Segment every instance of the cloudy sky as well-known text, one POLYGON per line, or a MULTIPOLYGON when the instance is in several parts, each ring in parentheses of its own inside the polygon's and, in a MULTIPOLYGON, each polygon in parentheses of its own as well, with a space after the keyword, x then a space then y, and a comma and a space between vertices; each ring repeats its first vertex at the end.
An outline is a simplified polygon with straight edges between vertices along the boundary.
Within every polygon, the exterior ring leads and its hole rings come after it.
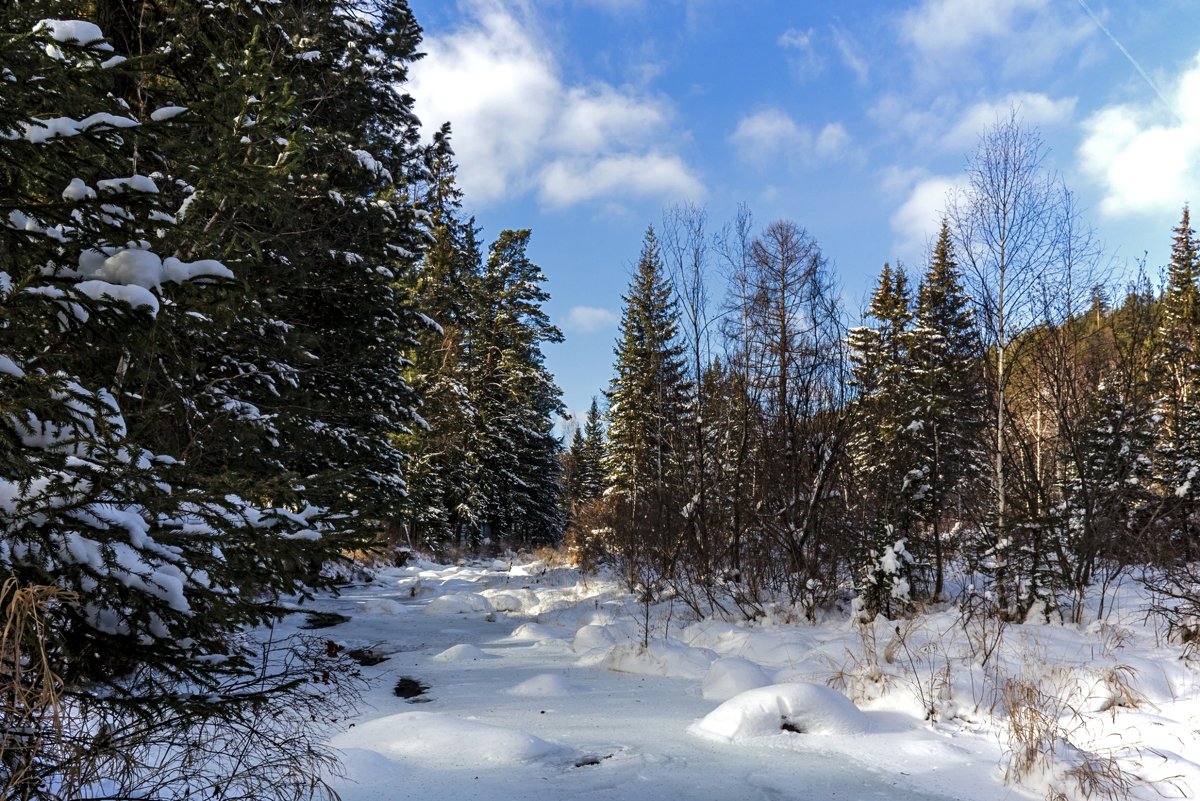
POLYGON ((779 218, 796 221, 818 240, 840 279, 849 311, 858 312, 884 260, 921 271, 948 189, 957 182, 981 131, 1013 107, 1050 147, 1049 163, 1077 194, 1118 273, 1144 258, 1154 274, 1164 264, 1183 203, 1200 204, 1200 0, 805 0, 409 0, 426 35, 410 89, 429 131, 451 120, 462 185, 488 241, 504 228, 533 228, 531 254, 549 277, 550 312, 568 339, 546 353, 572 410, 580 411, 608 382, 621 299, 646 226, 661 221, 663 207, 684 200, 704 205, 714 229, 732 218, 740 202, 748 205, 760 227, 779 218))

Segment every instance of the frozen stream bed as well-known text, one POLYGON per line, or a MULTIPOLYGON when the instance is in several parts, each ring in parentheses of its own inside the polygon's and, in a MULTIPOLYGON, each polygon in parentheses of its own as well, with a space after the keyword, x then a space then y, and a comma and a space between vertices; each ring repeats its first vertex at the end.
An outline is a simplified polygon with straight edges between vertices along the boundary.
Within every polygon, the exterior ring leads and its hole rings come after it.
MULTIPOLYGON (((305 605, 304 610, 340 613, 350 620, 316 632, 350 649, 366 648, 385 661, 361 669, 370 686, 358 715, 330 738, 344 756, 346 775, 332 782, 345 801, 512 799, 734 800, 769 799, 1003 799, 1044 797, 1045 788, 1005 786, 1003 740, 985 723, 930 724, 911 711, 902 692, 856 704, 826 684, 854 647, 856 636, 846 620, 821 624, 744 624, 684 619, 682 604, 653 610, 651 646, 643 650, 637 607, 614 581, 584 580, 577 571, 504 563, 449 566, 420 563, 377 571, 375 581, 305 605), (392 691, 401 679, 413 679, 429 688, 416 698, 400 698, 392 691)), ((304 622, 303 614, 289 615, 289 628, 304 622)))

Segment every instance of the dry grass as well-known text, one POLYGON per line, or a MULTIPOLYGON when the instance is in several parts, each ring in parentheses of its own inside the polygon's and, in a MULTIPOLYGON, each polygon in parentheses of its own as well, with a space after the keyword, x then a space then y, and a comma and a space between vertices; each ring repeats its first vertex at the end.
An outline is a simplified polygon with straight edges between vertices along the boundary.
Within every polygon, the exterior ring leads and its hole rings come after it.
MULTIPOLYGON (((0 781, 3 798, 21 798, 36 792, 41 783, 39 772, 39 757, 62 741, 65 723, 62 703, 64 684, 46 647, 48 639, 46 611, 53 604, 71 601, 75 596, 56 587, 41 585, 22 586, 15 577, 9 577, 0 587, 0 674, 0 761, 6 770, 0 781)), ((59 778, 64 788, 78 787, 82 781, 80 771, 68 769, 61 772, 59 778)))
MULTIPOLYGON (((1004 680, 1001 690, 1001 700, 1005 713, 1008 761, 1005 778, 1008 783, 1025 783, 1039 778, 1048 784, 1047 801, 1069 801, 1094 798, 1118 801, 1129 798, 1134 790, 1146 782, 1124 764, 1113 749, 1095 748, 1092 744, 1079 742, 1090 714, 1082 708, 1090 698, 1083 695, 1086 684, 1077 681, 1073 669, 1038 673, 1039 679, 1027 678, 1036 671, 1004 680)), ((1136 705, 1141 699, 1133 688, 1134 670, 1119 664, 1102 678, 1107 691, 1116 700, 1112 705, 1136 705)), ((1123 743, 1121 751, 1142 751, 1135 744, 1123 743)))

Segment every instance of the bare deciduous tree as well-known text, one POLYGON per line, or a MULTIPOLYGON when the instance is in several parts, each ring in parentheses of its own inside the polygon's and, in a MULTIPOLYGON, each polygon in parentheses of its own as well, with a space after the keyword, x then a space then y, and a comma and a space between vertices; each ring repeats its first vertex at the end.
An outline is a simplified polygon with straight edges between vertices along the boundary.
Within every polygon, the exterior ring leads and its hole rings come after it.
POLYGON ((1004 544, 1012 523, 1008 513, 1011 449, 1006 441, 1013 431, 1014 420, 1008 394, 1015 364, 1020 360, 1023 334, 1045 319, 1045 299, 1054 298, 1063 320, 1072 316, 1074 296, 1090 291, 1091 282, 1081 281, 1075 266, 1085 262, 1090 240, 1079 227, 1077 207, 1059 177, 1046 167, 1047 149, 1038 133, 1023 126, 1015 108, 983 134, 967 169, 967 185, 949 197, 947 215, 971 294, 985 347, 989 350, 989 370, 993 391, 993 508, 989 519, 996 562, 996 578, 1003 597, 1008 579, 1004 544))

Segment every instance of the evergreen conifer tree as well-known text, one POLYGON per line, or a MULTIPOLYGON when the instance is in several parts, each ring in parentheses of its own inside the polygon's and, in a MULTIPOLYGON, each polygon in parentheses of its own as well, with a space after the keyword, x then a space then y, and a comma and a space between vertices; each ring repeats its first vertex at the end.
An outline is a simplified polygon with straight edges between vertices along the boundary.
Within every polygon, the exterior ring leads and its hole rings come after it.
POLYGON ((608 442, 605 465, 610 485, 623 495, 635 497, 642 488, 668 485, 674 478, 688 393, 682 346, 679 341, 677 309, 670 285, 665 275, 654 231, 651 227, 646 234, 641 255, 629 289, 623 297, 624 307, 616 351, 615 374, 609 389, 608 442))
POLYGON ((583 441, 579 460, 580 482, 580 499, 586 502, 600 498, 606 488, 603 463, 605 444, 605 437, 603 417, 599 409, 597 399, 593 396, 583 428, 583 441))
POLYGON ((1158 479, 1169 506, 1168 517, 1179 547, 1187 558, 1193 558, 1198 547, 1195 541, 1197 528, 1197 502, 1200 498, 1200 413, 1197 409, 1200 386, 1200 270, 1200 254, 1190 220, 1189 209, 1185 206, 1179 225, 1175 228, 1168 274, 1168 285, 1162 300, 1162 323, 1159 333, 1160 350, 1158 383, 1160 399, 1158 411, 1162 418, 1157 449, 1158 479))
POLYGON ((407 476, 408 488, 404 520, 411 537, 433 546, 450 541, 460 545, 468 531, 476 527, 481 500, 477 484, 479 470, 472 441, 480 422, 471 401, 472 355, 468 350, 472 331, 478 323, 476 293, 480 290, 481 260, 474 221, 462 217, 462 193, 456 184, 449 123, 440 128, 425 152, 426 182, 423 205, 429 215, 429 242, 412 280, 413 305, 424 315, 425 324, 410 355, 407 376, 422 399, 421 420, 400 442, 410 458, 407 476))
POLYGON ((293 562, 297 543, 321 539, 321 526, 313 507, 262 506, 197 482, 194 467, 163 448, 165 430, 139 409, 155 385, 181 385, 181 359, 162 343, 176 344, 185 318, 193 335, 221 335, 201 309, 239 277, 226 266, 185 243, 164 175, 147 175, 144 141, 183 138, 175 107, 133 109, 114 90, 141 79, 136 62, 122 60, 92 22, 50 19, 55 9, 35 2, 10 10, 0 45, 5 100, 0 111, 0 216, 10 224, 0 229, 0 442, 0 567, 3 614, 42 659, 29 671, 7 650, 2 671, 7 701, 0 710, 0 788, 11 798, 73 797, 101 779, 106 792, 128 798, 150 794, 243 792, 249 784, 267 798, 285 796, 299 785, 316 794, 322 785, 316 771, 325 760, 305 733, 321 702, 300 685, 325 657, 295 653, 303 667, 263 667, 264 654, 242 637, 242 627, 276 619, 278 594, 298 590, 293 562), (197 751, 185 770, 162 755, 214 744, 197 741, 213 720, 221 720, 219 739, 238 755, 197 751), (156 352, 154 380, 135 380, 137 360, 147 351, 156 352), (41 599, 34 610, 18 608, 22 596, 41 599))
POLYGON ((876 325, 855 327, 848 335, 852 381, 858 392, 856 403, 856 423, 849 446, 856 474, 861 482, 864 530, 861 551, 864 568, 873 562, 872 554, 890 552, 896 541, 911 536, 915 514, 908 485, 913 478, 912 453, 908 440, 913 433, 907 415, 910 395, 909 328, 912 318, 911 299, 904 271, 884 264, 866 316, 876 321, 876 325))
POLYGON ((573 520, 584 501, 581 485, 582 481, 580 465, 585 448, 585 441, 581 426, 576 425, 572 434, 571 443, 562 454, 562 470, 561 475, 564 510, 568 524, 573 520))
POLYGON ((658 573, 669 569, 677 551, 684 465, 681 455, 690 390, 686 376, 683 346, 679 340, 677 306, 663 267, 656 237, 652 227, 646 233, 638 264, 625 296, 613 376, 608 392, 608 441, 604 461, 608 485, 616 503, 616 529, 631 572, 650 567, 658 573))
POLYGON ((933 594, 940 597, 944 589, 945 557, 943 542, 946 521, 962 517, 963 501, 971 498, 972 486, 986 457, 980 446, 985 424, 986 410, 980 363, 981 352, 968 301, 963 291, 947 224, 943 222, 929 268, 918 290, 916 320, 909 335, 909 347, 908 439, 914 458, 907 494, 928 531, 909 546, 919 560, 932 559, 934 567, 933 594))
POLYGON ((559 442, 553 433, 554 419, 562 412, 561 393, 544 363, 543 344, 562 342, 562 334, 550 321, 542 307, 549 296, 542 287, 545 277, 527 255, 530 230, 505 230, 492 245, 476 298, 478 323, 468 346, 473 358, 472 403, 480 419, 476 458, 480 469, 478 489, 483 498, 481 519, 489 535, 520 544, 539 544, 554 541, 562 531, 559 442))
MULTIPOLYGON (((274 783, 263 778, 321 758, 303 734, 314 699, 294 673, 268 674, 241 637, 242 626, 276 620, 279 594, 306 591, 322 561, 367 538, 403 496, 402 457, 389 438, 409 421, 412 397, 399 372, 416 323, 397 288, 423 241, 407 188, 416 171, 415 119, 401 87, 420 32, 403 1, 378 6, 368 21, 350 4, 144 4, 144 14, 127 14, 134 3, 101 0, 96 15, 121 21, 110 45, 89 22, 52 20, 62 5, 34 2, 8 10, 0 45, 5 100, 0 106, 0 202, 4 219, 22 225, 0 229, 0 302, 5 306, 0 383, 5 448, 0 460, 5 538, 0 559, 18 588, 52 587, 61 595, 45 610, 50 638, 42 644, 91 732, 103 721, 121 739, 123 713, 161 730, 192 731, 216 715, 250 740, 242 762, 206 774, 198 759, 188 785, 203 794, 205 775, 229 789, 253 770, 263 798, 317 780, 301 770, 274 783), (267 746, 280 720, 298 727, 267 746)), ((110 746, 130 761, 129 777, 149 778, 128 738, 110 746)))

